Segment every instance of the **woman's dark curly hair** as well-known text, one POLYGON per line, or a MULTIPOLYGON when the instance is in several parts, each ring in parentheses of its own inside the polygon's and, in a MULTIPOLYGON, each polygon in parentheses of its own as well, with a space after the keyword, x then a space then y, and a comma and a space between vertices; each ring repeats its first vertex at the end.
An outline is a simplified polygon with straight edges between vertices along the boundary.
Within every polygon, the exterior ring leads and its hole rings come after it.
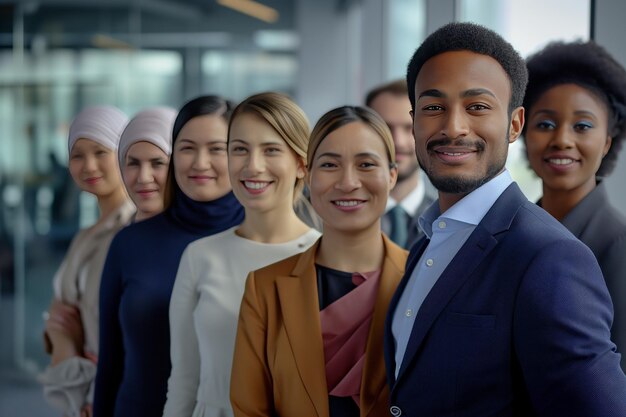
MULTIPOLYGON (((592 92, 603 101, 609 110, 608 121, 608 133, 612 139, 612 143, 596 174, 597 178, 610 175, 615 166, 619 152, 626 134, 626 71, 605 49, 594 42, 590 41, 569 43, 559 42, 551 43, 542 50, 527 59, 527 64, 529 79, 523 105, 529 115, 531 108, 544 92, 555 86, 565 84, 576 84, 592 92)), ((522 133, 526 134, 526 125, 522 133)))

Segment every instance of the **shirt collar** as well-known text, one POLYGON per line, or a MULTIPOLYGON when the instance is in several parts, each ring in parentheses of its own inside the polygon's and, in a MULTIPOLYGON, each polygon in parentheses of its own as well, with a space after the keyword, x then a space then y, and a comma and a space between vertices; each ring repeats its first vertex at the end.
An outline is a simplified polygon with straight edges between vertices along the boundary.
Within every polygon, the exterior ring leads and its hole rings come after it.
POLYGON ((399 204, 404 210, 408 214, 412 217, 415 215, 425 196, 426 190, 424 179, 422 174, 420 171, 419 176, 419 180, 417 185, 405 198, 398 202, 390 196, 387 201, 387 203, 385 211, 387 212, 399 204))
POLYGON ((513 181, 507 169, 504 169, 501 173, 460 200, 445 212, 441 214, 438 199, 419 217, 418 222, 419 226, 426 235, 430 238, 432 235, 432 225, 439 217, 453 220, 469 224, 476 226, 480 223, 486 214, 500 196, 513 181))

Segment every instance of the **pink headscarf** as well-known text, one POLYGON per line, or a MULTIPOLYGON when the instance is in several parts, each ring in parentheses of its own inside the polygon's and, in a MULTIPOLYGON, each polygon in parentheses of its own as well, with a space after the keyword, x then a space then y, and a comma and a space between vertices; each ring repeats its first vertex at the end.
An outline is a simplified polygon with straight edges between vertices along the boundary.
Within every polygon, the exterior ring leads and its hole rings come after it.
POLYGON ((128 120, 127 116, 123 112, 117 108, 112 106, 92 106, 84 109, 77 115, 70 125, 68 141, 68 151, 71 152, 72 148, 78 139, 82 138, 92 140, 111 150, 117 150, 120 137, 128 120))
POLYGON ((172 135, 173 125, 178 112, 175 109, 167 107, 152 107, 141 111, 134 116, 128 123, 121 136, 118 152, 119 166, 123 168, 126 154, 131 146, 138 142, 146 141, 158 147, 169 156, 171 153, 172 135))

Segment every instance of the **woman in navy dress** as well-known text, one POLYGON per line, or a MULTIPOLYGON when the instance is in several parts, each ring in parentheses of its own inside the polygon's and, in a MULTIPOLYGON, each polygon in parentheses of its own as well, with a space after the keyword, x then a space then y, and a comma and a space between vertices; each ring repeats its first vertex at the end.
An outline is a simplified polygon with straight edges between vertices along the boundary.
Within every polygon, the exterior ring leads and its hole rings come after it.
POLYGON ((227 167, 227 128, 231 110, 230 102, 215 96, 196 98, 183 106, 174 122, 172 152, 165 199, 166 210, 160 214, 125 228, 113 240, 104 269, 100 297, 100 348, 94 404, 94 416, 137 417, 161 416, 166 397, 168 376, 170 372, 169 331, 168 313, 170 297, 181 255, 190 242, 231 228, 243 221, 243 209, 232 193, 227 167))

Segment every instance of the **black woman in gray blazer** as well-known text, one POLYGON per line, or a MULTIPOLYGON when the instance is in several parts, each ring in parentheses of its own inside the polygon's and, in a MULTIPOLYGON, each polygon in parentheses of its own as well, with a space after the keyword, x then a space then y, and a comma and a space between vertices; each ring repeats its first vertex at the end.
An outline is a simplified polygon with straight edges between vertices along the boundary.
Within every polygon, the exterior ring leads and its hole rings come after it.
POLYGON ((600 180, 612 172, 626 133, 626 70, 601 47, 593 42, 553 43, 528 59, 529 81, 524 104, 527 113, 524 134, 528 158, 532 168, 542 180, 543 194, 539 204, 593 251, 600 265, 614 305, 614 320, 611 332, 613 341, 622 355, 622 369, 626 370, 626 252, 626 218, 609 204, 607 192, 600 180))

